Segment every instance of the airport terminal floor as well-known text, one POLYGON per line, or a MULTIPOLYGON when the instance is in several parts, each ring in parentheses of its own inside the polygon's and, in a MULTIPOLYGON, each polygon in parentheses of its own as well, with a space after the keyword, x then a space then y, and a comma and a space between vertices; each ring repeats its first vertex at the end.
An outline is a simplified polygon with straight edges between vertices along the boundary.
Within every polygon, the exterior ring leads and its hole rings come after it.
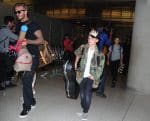
MULTIPOLYGON (((37 103, 36 108, 32 109, 29 113, 28 117, 21 119, 19 118, 19 114, 22 109, 22 86, 21 81, 17 81, 18 86, 13 88, 8 88, 4 91, 0 91, 0 121, 80 121, 81 119, 76 116, 76 112, 81 112, 80 103, 80 97, 76 100, 66 98, 64 87, 63 72, 60 66, 53 66, 53 68, 41 70, 37 72, 37 79, 35 87, 36 91, 36 95, 37 103)), ((98 97, 94 91, 93 98, 90 110, 88 116, 88 121, 150 121, 150 96, 146 95, 143 95, 132 90, 126 89, 123 85, 122 81, 118 81, 116 88, 111 88, 109 80, 108 78, 106 86, 106 92, 107 98, 98 97)))

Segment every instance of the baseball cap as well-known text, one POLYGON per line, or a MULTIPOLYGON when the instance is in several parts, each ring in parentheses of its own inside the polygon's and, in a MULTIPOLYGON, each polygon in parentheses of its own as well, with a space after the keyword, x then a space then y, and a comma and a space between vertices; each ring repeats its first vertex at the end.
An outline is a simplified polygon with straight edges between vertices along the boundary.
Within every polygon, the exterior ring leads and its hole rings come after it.
POLYGON ((91 30, 89 33, 89 35, 93 38, 98 38, 98 32, 95 30, 91 30))

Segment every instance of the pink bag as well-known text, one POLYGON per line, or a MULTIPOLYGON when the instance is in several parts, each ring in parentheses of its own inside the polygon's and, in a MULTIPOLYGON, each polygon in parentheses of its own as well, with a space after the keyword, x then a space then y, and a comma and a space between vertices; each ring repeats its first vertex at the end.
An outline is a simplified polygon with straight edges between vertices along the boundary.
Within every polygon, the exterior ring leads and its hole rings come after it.
POLYGON ((25 71, 31 71, 32 61, 32 56, 27 49, 28 48, 21 48, 18 53, 18 56, 15 62, 14 69, 16 72, 25 71))

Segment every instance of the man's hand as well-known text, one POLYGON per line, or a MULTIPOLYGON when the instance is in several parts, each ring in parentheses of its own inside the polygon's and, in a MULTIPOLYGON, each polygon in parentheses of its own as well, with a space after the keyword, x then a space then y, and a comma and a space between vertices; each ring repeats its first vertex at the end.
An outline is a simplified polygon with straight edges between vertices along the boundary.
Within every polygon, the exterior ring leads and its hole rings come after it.
POLYGON ((108 59, 106 64, 109 65, 110 65, 110 61, 108 59))
POLYGON ((27 40, 25 38, 21 43, 22 46, 26 46, 27 44, 27 40))

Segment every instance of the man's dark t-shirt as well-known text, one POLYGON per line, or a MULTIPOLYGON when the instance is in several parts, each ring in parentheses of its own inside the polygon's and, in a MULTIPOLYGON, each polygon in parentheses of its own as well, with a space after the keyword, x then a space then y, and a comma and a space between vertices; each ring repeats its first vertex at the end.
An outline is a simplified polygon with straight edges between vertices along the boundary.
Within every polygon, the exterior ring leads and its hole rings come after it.
MULTIPOLYGON (((33 40, 37 39, 35 35, 34 36, 35 31, 40 30, 42 29, 40 27, 36 22, 32 21, 29 20, 29 21, 17 23, 19 24, 16 26, 16 33, 19 35, 21 27, 21 26, 26 24, 28 27, 28 28, 25 38, 31 40, 35 41, 33 40)), ((31 54, 37 57, 39 56, 39 52, 38 45, 29 44, 28 43, 27 48, 31 54)))

